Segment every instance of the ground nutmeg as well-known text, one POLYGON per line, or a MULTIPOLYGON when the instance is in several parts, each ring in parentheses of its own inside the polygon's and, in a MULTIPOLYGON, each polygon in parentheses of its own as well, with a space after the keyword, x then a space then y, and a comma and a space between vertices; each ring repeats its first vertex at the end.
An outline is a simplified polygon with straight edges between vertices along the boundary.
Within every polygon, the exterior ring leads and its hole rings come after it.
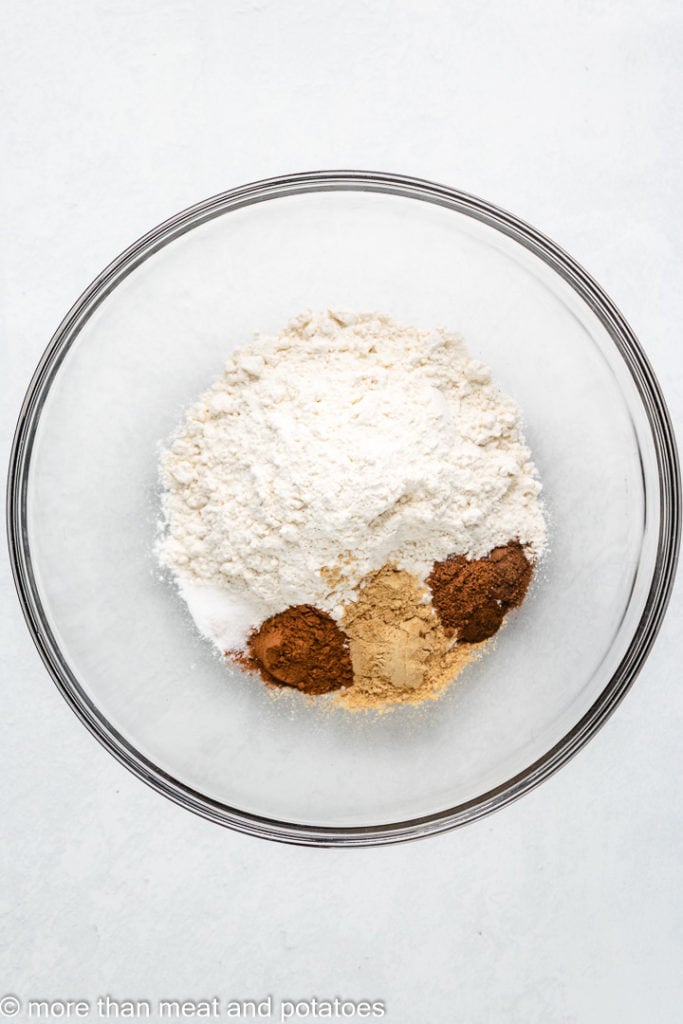
POLYGON ((507 612, 523 602, 533 573, 533 568, 519 542, 513 541, 504 546, 496 547, 485 558, 469 560, 462 555, 452 556, 434 565, 426 581, 431 591, 432 602, 447 636, 455 636, 459 642, 477 643, 487 639, 498 631, 507 612))

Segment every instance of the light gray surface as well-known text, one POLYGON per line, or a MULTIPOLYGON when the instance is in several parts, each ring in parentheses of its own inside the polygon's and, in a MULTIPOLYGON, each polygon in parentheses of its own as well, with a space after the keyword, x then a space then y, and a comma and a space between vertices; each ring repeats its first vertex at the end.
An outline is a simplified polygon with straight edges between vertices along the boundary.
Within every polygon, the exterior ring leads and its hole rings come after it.
MULTIPOLYGON (((254 178, 314 167, 357 166, 419 174, 475 192, 531 221, 583 262, 623 309, 644 342, 680 424, 682 397, 678 176, 683 147, 677 116, 682 18, 674 3, 323 3, 69 3, 15 3, 6 15, 0 58, 9 87, 3 118, 2 330, 6 356, 1 426, 6 447, 30 372, 65 309, 108 260, 148 227, 199 198, 254 178)), ((554 779, 514 806, 464 831, 410 846, 350 853, 278 847, 230 834, 178 810, 128 775, 83 730, 46 676, 24 628, 7 575, 3 572, 2 659, 4 740, 2 747, 2 950, 0 992, 28 998, 250 998, 364 997, 385 1001, 390 1024, 464 1022, 675 1024, 683 998, 680 864, 683 857, 680 738, 683 708, 674 620, 681 610, 680 591, 651 658, 631 694, 597 739, 554 779)))

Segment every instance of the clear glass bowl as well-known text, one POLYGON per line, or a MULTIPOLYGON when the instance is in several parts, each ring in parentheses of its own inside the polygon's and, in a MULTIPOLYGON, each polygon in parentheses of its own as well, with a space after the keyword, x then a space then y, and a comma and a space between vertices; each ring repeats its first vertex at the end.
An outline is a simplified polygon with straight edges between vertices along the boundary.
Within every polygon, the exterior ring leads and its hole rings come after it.
POLYGON ((248 185, 204 201, 165 222, 129 248, 94 281, 61 323, 30 383, 17 429, 9 477, 9 538, 17 588, 33 638, 55 682, 83 722, 120 761, 160 792, 211 820, 267 838, 318 845, 366 845, 425 836, 478 818, 534 787, 579 749, 614 709, 642 665, 659 627, 673 580, 679 537, 679 474, 673 434, 660 389, 632 331, 604 292, 571 258, 531 227, 479 199, 428 182, 385 174, 346 171, 306 173, 248 185), (358 716, 311 706, 295 692, 275 700, 262 684, 223 663, 197 634, 173 588, 161 578, 152 555, 158 512, 157 447, 178 423, 186 406, 217 376, 229 351, 257 331, 276 332, 291 316, 308 307, 380 311, 422 327, 441 323, 462 333, 473 355, 491 365, 495 379, 522 407, 528 441, 541 474, 550 521, 551 550, 526 601, 480 663, 469 666, 440 702, 381 716, 358 716))

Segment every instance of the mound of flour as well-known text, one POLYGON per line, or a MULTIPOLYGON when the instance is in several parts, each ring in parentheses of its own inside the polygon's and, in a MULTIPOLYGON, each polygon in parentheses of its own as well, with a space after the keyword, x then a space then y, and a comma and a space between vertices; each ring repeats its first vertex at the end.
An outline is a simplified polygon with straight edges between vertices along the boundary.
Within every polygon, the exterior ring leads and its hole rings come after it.
POLYGON ((400 324, 380 314, 327 313, 296 317, 281 334, 238 350, 226 363, 223 375, 194 405, 161 460, 164 517, 158 548, 160 562, 174 571, 198 625, 222 647, 240 645, 250 627, 288 606, 309 602, 338 616, 364 576, 389 562, 425 578, 434 562, 454 553, 478 557, 517 538, 535 559, 545 544, 545 522, 538 498, 540 485, 521 432, 518 408, 492 384, 488 368, 471 358, 459 337, 443 329, 424 330, 400 324))

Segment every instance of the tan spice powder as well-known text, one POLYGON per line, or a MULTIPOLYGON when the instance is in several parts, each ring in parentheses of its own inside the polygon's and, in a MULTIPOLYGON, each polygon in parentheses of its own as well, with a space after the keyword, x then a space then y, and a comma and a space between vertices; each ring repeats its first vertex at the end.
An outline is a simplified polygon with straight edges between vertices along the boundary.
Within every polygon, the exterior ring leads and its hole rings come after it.
POLYGON ((334 695, 334 701, 348 710, 384 709, 397 704, 419 704, 426 700, 435 700, 469 662, 480 655, 485 644, 456 644, 447 637, 429 600, 429 591, 424 583, 407 572, 387 564, 365 580, 356 600, 345 605, 341 625, 348 638, 354 679, 353 686, 334 695))

